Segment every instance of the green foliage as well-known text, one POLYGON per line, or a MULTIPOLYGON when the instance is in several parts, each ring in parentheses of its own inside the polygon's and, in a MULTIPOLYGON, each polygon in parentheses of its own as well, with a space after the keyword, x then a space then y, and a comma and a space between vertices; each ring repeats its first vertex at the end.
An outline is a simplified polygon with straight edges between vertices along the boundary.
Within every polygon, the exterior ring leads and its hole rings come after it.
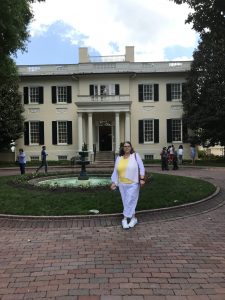
POLYGON ((25 44, 29 36, 27 28, 33 16, 30 5, 34 1, 24 0, 5 0, 0 2, 0 30, 1 34, 0 35, 0 57, 6 56, 8 55, 15 54, 18 49, 24 50, 26 49, 25 44))
POLYGON ((9 71, 6 75, 4 81, 4 77, 0 69, 0 81, 1 79, 0 86, 0 149, 2 150, 9 149, 11 142, 19 138, 23 133, 23 125, 24 119, 22 115, 23 109, 21 102, 21 96, 18 90, 18 79, 16 71, 13 61, 7 58, 3 64, 3 68, 7 68, 7 65, 9 71))
MULTIPOLYGON (((10 143, 23 135, 23 124, 24 120, 22 115, 23 109, 21 102, 21 96, 18 90, 18 80, 19 80, 15 63, 10 57, 15 54, 18 49, 25 51, 27 46, 25 44, 29 36, 28 26, 33 16, 30 4, 36 1, 32 0, 5 0, 0 2, 0 148, 1 150, 10 148, 10 143)), ((39 2, 45 0, 38 0, 39 2)))
POLYGON ((184 112, 184 121, 190 129, 194 131, 194 136, 198 138, 203 145, 208 146, 213 146, 217 144, 225 145, 225 1, 215 0, 182 0, 184 1, 174 0, 177 4, 186 3, 194 10, 189 15, 186 22, 193 24, 193 28, 200 34, 200 39, 199 44, 193 55, 194 59, 190 71, 188 75, 186 88, 184 92, 183 102, 184 112))

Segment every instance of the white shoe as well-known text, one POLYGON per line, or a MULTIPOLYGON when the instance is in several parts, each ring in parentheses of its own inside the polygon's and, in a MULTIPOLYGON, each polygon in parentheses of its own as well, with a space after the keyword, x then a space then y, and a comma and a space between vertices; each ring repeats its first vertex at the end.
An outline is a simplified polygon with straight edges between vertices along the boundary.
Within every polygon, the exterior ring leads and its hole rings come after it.
POLYGON ((138 223, 137 218, 133 217, 132 216, 131 220, 128 225, 131 229, 132 228, 138 223))
POLYGON ((123 219, 122 221, 122 225, 123 229, 129 229, 129 226, 127 222, 127 219, 123 219))

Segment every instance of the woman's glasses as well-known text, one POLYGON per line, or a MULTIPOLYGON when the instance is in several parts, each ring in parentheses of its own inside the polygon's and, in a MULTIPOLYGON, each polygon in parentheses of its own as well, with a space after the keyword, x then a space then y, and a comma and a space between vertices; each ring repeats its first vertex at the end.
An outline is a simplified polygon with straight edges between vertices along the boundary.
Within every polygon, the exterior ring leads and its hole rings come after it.
POLYGON ((123 148, 128 148, 132 146, 129 145, 124 145, 123 148))

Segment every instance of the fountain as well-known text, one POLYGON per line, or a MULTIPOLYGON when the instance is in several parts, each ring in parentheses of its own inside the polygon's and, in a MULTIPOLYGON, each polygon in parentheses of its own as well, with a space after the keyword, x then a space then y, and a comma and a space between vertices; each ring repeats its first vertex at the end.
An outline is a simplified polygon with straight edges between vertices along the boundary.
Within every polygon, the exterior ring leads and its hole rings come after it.
POLYGON ((87 152, 86 147, 85 145, 87 144, 84 144, 83 148, 82 146, 82 151, 79 151, 80 159, 76 161, 76 164, 81 165, 81 169, 80 173, 78 177, 78 180, 87 180, 89 179, 89 175, 88 177, 86 170, 86 165, 89 165, 90 163, 90 161, 85 159, 88 155, 88 150, 87 152))
POLYGON ((61 177, 55 176, 54 176, 50 178, 39 178, 32 180, 30 180, 30 183, 38 186, 54 188, 61 188, 65 187, 74 188, 80 188, 84 189, 89 188, 93 188, 99 186, 109 186, 111 181, 110 177, 102 176, 99 177, 97 176, 89 178, 89 177, 86 170, 86 166, 90 164, 90 161, 85 158, 88 157, 87 145, 85 144, 84 144, 81 151, 79 151, 79 159, 75 161, 75 164, 80 165, 81 169, 78 177, 74 177, 73 175, 68 175, 64 177, 60 176, 61 177))

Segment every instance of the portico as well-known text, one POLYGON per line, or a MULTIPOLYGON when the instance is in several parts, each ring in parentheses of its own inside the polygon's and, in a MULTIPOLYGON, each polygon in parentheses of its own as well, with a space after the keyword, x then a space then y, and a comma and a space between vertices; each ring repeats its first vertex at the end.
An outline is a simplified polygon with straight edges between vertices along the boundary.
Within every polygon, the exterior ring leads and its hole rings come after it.
POLYGON ((130 113, 129 108, 122 110, 114 108, 113 111, 107 110, 98 109, 90 111, 85 110, 80 108, 78 112, 78 124, 77 128, 78 134, 78 146, 81 151, 83 143, 86 143, 91 155, 93 152, 93 145, 97 146, 96 147, 96 151, 109 151, 118 152, 120 147, 120 142, 126 140, 130 140, 130 113))

